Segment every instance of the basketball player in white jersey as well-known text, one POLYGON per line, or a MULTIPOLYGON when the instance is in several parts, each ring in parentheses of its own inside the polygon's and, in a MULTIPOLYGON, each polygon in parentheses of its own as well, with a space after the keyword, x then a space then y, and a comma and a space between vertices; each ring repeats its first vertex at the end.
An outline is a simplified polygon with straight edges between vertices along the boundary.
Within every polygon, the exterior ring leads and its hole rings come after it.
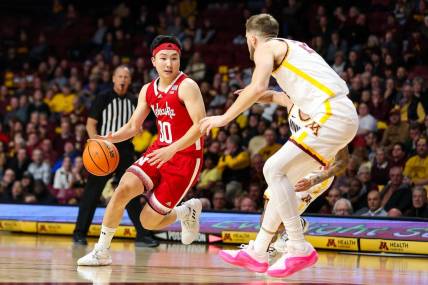
MULTIPOLYGON (((349 158, 347 147, 339 151, 331 164, 326 167, 321 167, 315 171, 309 174, 295 183, 293 182, 293 178, 289 178, 295 188, 299 214, 301 214, 307 209, 309 205, 330 188, 334 181, 334 176, 339 175, 345 171, 349 158)), ((268 90, 264 94, 258 101, 258 103, 273 103, 287 108, 288 112, 288 120, 292 136, 302 128, 312 125, 313 121, 309 116, 305 114, 291 102, 290 98, 283 92, 268 90)), ((283 253, 287 252, 286 243, 288 237, 284 230, 280 228, 278 231, 280 238, 276 240, 269 252, 274 254, 277 252, 283 253)), ((265 208, 271 196, 269 188, 264 192, 265 208)), ((301 220, 305 232, 308 228, 308 224, 303 218, 301 220)))
POLYGON ((349 91, 346 84, 324 60, 304 43, 285 39, 276 39, 279 29, 278 22, 269 14, 260 14, 248 18, 246 25, 246 36, 251 59, 256 63, 251 83, 244 90, 224 115, 204 118, 201 122, 201 131, 208 133, 212 128, 226 125, 256 102, 268 88, 270 76, 274 77, 279 85, 289 96, 293 104, 313 119, 313 123, 295 133, 285 145, 266 161, 263 172, 272 197, 267 204, 263 223, 255 241, 251 241, 246 248, 239 250, 222 250, 219 254, 226 262, 243 267, 256 272, 265 272, 272 277, 285 277, 310 266, 317 262, 318 256, 311 244, 305 241, 292 180, 299 180, 321 166, 328 166, 339 150, 343 149, 355 136, 358 126, 358 117, 354 105, 347 96, 349 91), (289 239, 287 243, 287 252, 269 267, 267 248, 282 221, 289 239))

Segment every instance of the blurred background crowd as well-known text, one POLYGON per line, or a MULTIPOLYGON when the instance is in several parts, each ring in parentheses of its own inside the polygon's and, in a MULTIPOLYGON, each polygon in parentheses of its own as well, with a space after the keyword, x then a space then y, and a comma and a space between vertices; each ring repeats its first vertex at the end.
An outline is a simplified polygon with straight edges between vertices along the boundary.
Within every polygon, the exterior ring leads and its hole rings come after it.
MULTIPOLYGON (((234 91, 250 83, 252 69, 245 37, 245 21, 250 15, 265 12, 272 14, 280 23, 280 36, 305 42, 322 56, 348 84, 351 98, 358 110, 360 124, 357 136, 349 146, 350 159, 344 174, 336 179, 331 189, 309 207, 308 213, 344 215, 428 217, 427 195, 428 179, 428 49, 428 3, 423 0, 367 0, 355 1, 333 0, 324 1, 294 0, 201 1, 191 0, 140 1, 79 1, 51 0, 30 2, 19 0, 0 4, 0 203, 75 204, 79 202, 87 176, 81 157, 87 138, 85 127, 87 112, 95 95, 111 87, 112 70, 120 64, 127 64, 132 70, 132 92, 137 96, 142 85, 157 77, 151 65, 149 47, 152 39, 159 34, 172 34, 179 38, 183 45, 181 69, 199 83, 208 115, 223 114, 235 99, 234 91)), ((266 187, 262 170, 265 161, 287 141, 290 135, 286 109, 278 106, 257 104, 225 128, 214 130, 206 140, 205 164, 199 182, 187 196, 204 198, 204 209, 255 212, 263 207, 263 192, 266 187)), ((137 155, 143 152, 156 137, 155 117, 151 115, 144 124, 144 130, 133 141, 137 155)), ((100 205, 105 205, 119 180, 115 176, 105 187, 100 205)), ((278 90, 276 83, 272 80, 271 87, 278 90)))

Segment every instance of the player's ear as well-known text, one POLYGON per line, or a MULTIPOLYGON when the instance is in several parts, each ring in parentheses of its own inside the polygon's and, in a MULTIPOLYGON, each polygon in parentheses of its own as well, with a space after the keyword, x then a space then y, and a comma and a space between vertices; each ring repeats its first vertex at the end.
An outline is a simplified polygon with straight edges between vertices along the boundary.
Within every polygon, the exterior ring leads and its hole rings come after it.
POLYGON ((253 47, 255 47, 257 43, 257 37, 255 35, 251 34, 249 40, 250 38, 250 43, 251 43, 253 47))
POLYGON ((155 62, 155 57, 152 56, 151 59, 152 64, 155 68, 156 67, 155 62))

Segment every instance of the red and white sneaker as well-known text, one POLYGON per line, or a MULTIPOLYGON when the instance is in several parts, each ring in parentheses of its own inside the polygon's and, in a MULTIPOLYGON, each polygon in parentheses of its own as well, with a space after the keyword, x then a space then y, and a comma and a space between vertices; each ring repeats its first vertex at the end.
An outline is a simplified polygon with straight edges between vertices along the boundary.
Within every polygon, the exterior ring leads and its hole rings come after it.
POLYGON ((288 244, 288 252, 280 258, 272 265, 271 265, 267 271, 267 275, 274 277, 287 277, 298 271, 302 270, 315 264, 318 259, 318 254, 309 242, 305 242, 306 249, 304 252, 294 249, 292 245, 288 244))
POLYGON ((249 270, 254 272, 263 273, 267 271, 269 265, 268 262, 268 253, 259 254, 254 251, 254 244, 253 246, 254 241, 250 241, 248 245, 241 248, 243 249, 235 250, 221 250, 218 255, 226 262, 235 265, 243 267, 249 270))

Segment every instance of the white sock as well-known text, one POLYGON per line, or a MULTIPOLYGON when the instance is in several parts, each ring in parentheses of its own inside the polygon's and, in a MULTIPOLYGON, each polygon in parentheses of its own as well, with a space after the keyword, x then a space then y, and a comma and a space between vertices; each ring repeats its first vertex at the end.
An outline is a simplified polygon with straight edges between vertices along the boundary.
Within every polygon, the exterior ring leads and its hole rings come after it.
POLYGON ((97 248, 100 249, 107 249, 110 247, 111 241, 115 233, 116 229, 117 228, 109 228, 103 225, 102 224, 100 236, 97 244, 96 245, 97 248))
POLYGON ((304 240, 302 225, 301 225, 299 213, 297 209, 297 204, 296 195, 293 187, 286 176, 282 175, 283 176, 276 176, 269 186, 271 189, 272 200, 279 215, 280 216, 286 230, 286 232, 290 241, 303 242, 304 240))
POLYGON ((254 249, 256 253, 261 254, 265 254, 281 222, 280 218, 277 211, 275 209, 274 204, 270 199, 267 205, 265 211, 261 227, 254 242, 254 249))
POLYGON ((177 206, 174 209, 177 217, 177 221, 182 220, 188 215, 190 214, 190 209, 187 205, 181 204, 183 205, 177 206))
POLYGON ((300 218, 300 216, 296 216, 285 220, 284 225, 289 241, 294 242, 294 241, 299 242, 303 242, 304 240, 303 229, 302 224, 300 218))

